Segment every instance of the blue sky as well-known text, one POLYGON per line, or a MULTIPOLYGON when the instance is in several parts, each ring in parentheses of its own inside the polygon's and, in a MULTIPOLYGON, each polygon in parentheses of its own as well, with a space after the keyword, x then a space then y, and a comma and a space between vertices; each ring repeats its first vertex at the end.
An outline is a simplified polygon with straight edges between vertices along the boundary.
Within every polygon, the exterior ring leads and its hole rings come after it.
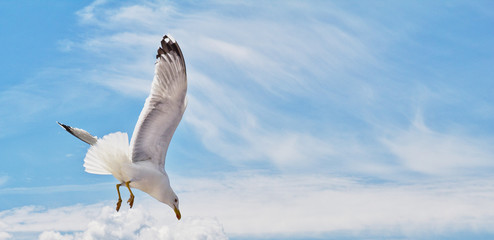
POLYGON ((0 3, 1 56, 0 107, 0 239, 177 239, 308 239, 486 239, 494 237, 494 149, 494 62, 493 3, 489 1, 442 1, 426 2, 398 1, 262 1, 244 2, 214 1, 97 1, 9 1, 0 3), (137 193, 135 208, 114 212, 116 179, 85 173, 82 164, 88 147, 65 132, 55 121, 84 129, 99 137, 118 130, 131 134, 149 90, 153 74, 155 53, 162 35, 171 33, 183 49, 188 71, 188 107, 169 148, 166 165, 173 186, 181 200, 182 221, 177 222, 169 208, 142 193, 137 193))

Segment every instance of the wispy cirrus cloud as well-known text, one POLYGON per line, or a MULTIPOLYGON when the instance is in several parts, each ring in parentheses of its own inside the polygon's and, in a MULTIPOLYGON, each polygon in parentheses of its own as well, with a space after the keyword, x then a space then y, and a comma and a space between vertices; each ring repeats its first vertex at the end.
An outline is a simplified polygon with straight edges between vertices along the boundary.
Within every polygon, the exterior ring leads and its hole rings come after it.
MULTIPOLYGON (((344 172, 365 172, 380 176, 408 170, 414 172, 419 164, 400 145, 408 143, 403 139, 389 137, 380 130, 390 127, 400 132, 406 131, 408 123, 413 120, 417 89, 428 84, 404 76, 409 70, 400 68, 393 60, 393 53, 400 44, 413 44, 413 38, 423 21, 415 21, 403 29, 394 24, 384 24, 384 20, 372 14, 360 15, 348 10, 348 6, 326 3, 331 6, 322 8, 312 4, 289 2, 281 6, 275 3, 268 4, 262 9, 251 3, 214 3, 218 11, 212 12, 200 4, 185 11, 181 5, 171 2, 146 1, 123 4, 113 4, 103 1, 96 1, 77 13, 82 25, 93 29, 85 38, 79 39, 78 48, 98 55, 105 62, 99 67, 95 68, 89 78, 93 82, 128 96, 146 96, 152 76, 152 56, 155 51, 157 41, 164 32, 172 33, 179 41, 185 54, 189 72, 189 105, 184 121, 192 126, 198 137, 209 151, 233 162, 267 161, 280 168, 285 168, 302 162, 310 166, 337 166, 344 172), (241 8, 244 15, 241 19, 229 14, 229 10, 241 8), (303 10, 304 14, 291 14, 303 10)), ((420 147, 414 150, 430 156, 433 152, 420 147)), ((465 153, 458 161, 467 162, 465 153)), ((409 66, 421 70, 420 66, 415 63, 409 66)), ((418 104, 426 105, 435 98, 418 104)), ((448 158, 447 153, 437 157, 448 158)), ((438 137, 429 141, 441 141, 438 137)), ((444 135, 455 135, 445 131, 444 135)), ((479 156, 485 159, 491 155, 479 156)))
POLYGON ((416 172, 428 175, 457 175, 484 174, 493 169, 494 165, 494 151, 489 147, 492 140, 488 139, 476 138, 466 135, 436 132, 425 125, 424 121, 419 113, 408 129, 398 130, 391 133, 388 137, 381 139, 385 146, 389 148, 390 152, 396 155, 403 165, 416 172), (478 170, 483 168, 483 171, 478 170))
MULTIPOLYGON (((480 150, 477 146, 490 145, 491 139, 458 134, 455 129, 435 130, 433 124, 420 128, 409 127, 417 105, 437 104, 449 96, 440 96, 417 103, 415 90, 420 84, 403 76, 407 72, 385 58, 392 53, 386 51, 410 33, 401 29, 398 36, 392 35, 396 29, 385 25, 375 19, 369 20, 335 3, 325 12, 316 5, 293 2, 281 6, 267 4, 266 9, 256 9, 256 4, 242 3, 217 4, 219 10, 213 13, 203 6, 185 10, 180 4, 149 1, 120 4, 97 0, 77 13, 82 28, 90 28, 82 38, 69 39, 70 47, 62 51, 90 53, 96 63, 89 70, 83 67, 62 72, 59 77, 73 80, 62 89, 54 87, 63 98, 54 98, 54 94, 39 87, 43 82, 28 81, 1 93, 6 117, 13 103, 22 119, 34 119, 48 109, 52 110, 62 103, 63 109, 72 109, 80 104, 69 103, 108 102, 114 96, 94 93, 95 86, 102 86, 126 97, 146 97, 153 74, 154 51, 163 32, 173 33, 182 45, 189 70, 189 106, 183 122, 193 128, 196 138, 211 152, 230 162, 267 162, 279 169, 291 169, 304 166, 308 169, 328 171, 333 168, 345 173, 366 172, 378 177, 393 177, 407 171, 427 172, 431 167, 423 162, 459 169, 453 162, 476 169, 488 166, 492 153, 480 150), (243 6, 245 18, 238 18, 227 11, 243 6), (453 145, 471 146, 466 149, 442 144, 445 140, 453 145), (447 154, 450 149, 463 149, 461 154, 447 154), (311 14, 291 15, 294 10, 311 14), (387 128, 397 130, 391 134, 381 130, 387 128)), ((489 119, 491 106, 485 102, 475 111, 489 119)), ((5 126, 14 116, 1 119, 0 125, 5 126)), ((49 69, 50 74, 57 73, 56 69, 49 69)))
POLYGON ((133 3, 116 4, 105 0, 97 0, 75 13, 79 18, 80 23, 95 26, 110 31, 130 29, 133 30, 140 29, 140 31, 149 31, 163 24, 163 20, 169 19, 176 14, 174 4, 173 2, 145 1, 140 1, 133 3))
MULTIPOLYGON (((376 64, 377 60, 365 39, 356 37, 353 32, 332 24, 297 16, 308 23, 303 29, 296 25, 280 23, 266 15, 248 15, 247 19, 239 19, 226 15, 222 16, 200 8, 191 10, 194 14, 179 14, 180 6, 167 3, 150 2, 106 8, 104 3, 96 4, 81 11, 81 23, 107 30, 104 34, 92 34, 78 45, 87 50, 113 56, 115 51, 123 53, 121 58, 103 65, 92 80, 125 94, 144 92, 135 88, 152 79, 150 67, 141 67, 151 62, 142 57, 142 50, 155 48, 155 41, 163 31, 172 32, 182 45, 189 71, 190 114, 186 112, 185 121, 191 124, 209 150, 227 159, 235 161, 268 161, 281 167, 303 162, 307 163, 325 161, 341 146, 342 139, 327 138, 329 131, 322 118, 312 128, 324 127, 319 136, 314 136, 303 121, 315 121, 301 115, 293 116, 277 109, 277 105, 294 96, 309 105, 315 102, 334 101, 343 94, 351 95, 350 85, 357 85, 357 78, 351 78, 350 83, 345 83, 337 79, 348 75, 345 71, 376 64), (116 19, 143 19, 123 28, 116 19), (111 69, 123 69, 125 77, 111 69), (149 71, 145 74, 132 65, 149 71), (137 43, 139 50, 132 46, 137 43), (148 80, 141 80, 146 75, 148 80), (297 123, 299 128, 292 125, 297 123)), ((369 32, 366 25, 356 17, 333 10, 335 18, 360 32, 369 32)), ((313 7, 293 2, 283 7, 290 9, 301 7, 309 11, 319 12, 313 7)), ((291 15, 278 10, 273 6, 268 7, 279 12, 281 18, 292 23, 291 15)), ((351 102, 360 101, 362 94, 356 94, 354 98, 348 98, 351 102)), ((218 5, 228 10, 232 5, 218 5)))
POLYGON ((210 150, 229 160, 242 162, 268 159, 280 167, 294 165, 302 166, 307 165, 323 156, 328 156, 335 153, 331 145, 323 140, 300 131, 289 129, 274 131, 263 125, 258 116, 251 112, 252 106, 247 99, 238 99, 245 94, 225 86, 221 86, 207 77, 192 72, 191 77, 195 79, 197 86, 192 90, 196 94, 189 96, 189 102, 192 109, 187 115, 184 121, 192 125, 196 131, 201 133, 200 137, 205 146, 210 150))

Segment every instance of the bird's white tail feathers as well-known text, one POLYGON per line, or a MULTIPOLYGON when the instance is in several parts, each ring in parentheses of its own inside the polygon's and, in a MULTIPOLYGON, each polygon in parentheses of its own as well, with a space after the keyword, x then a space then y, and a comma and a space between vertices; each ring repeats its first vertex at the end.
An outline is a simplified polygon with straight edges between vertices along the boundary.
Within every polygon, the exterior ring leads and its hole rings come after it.
POLYGON ((85 171, 89 173, 96 174, 106 175, 107 174, 119 174, 116 172, 120 172, 120 166, 122 166, 122 163, 126 163, 130 162, 129 153, 129 144, 128 137, 127 133, 117 132, 106 135, 102 138, 97 140, 95 144, 91 146, 86 155, 84 162, 85 171))

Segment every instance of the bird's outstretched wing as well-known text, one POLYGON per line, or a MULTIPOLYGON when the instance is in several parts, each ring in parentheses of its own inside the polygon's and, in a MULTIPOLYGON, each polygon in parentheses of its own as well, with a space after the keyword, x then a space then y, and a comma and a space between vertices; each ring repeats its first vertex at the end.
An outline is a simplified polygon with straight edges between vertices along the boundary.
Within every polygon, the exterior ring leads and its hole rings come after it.
POLYGON ((131 142, 132 162, 147 161, 151 161, 156 164, 158 168, 164 172, 164 167, 166 154, 170 141, 182 117, 186 107, 186 100, 187 82, 185 62, 179 46, 175 40, 170 36, 165 35, 161 42, 161 46, 158 50, 157 59, 155 66, 155 73, 150 94, 146 100, 133 133, 131 142))
POLYGON ((67 125, 57 122, 58 124, 68 132, 74 136, 87 143, 87 144, 94 145, 97 141, 97 137, 93 136, 89 133, 86 131, 82 129, 71 127, 67 125))

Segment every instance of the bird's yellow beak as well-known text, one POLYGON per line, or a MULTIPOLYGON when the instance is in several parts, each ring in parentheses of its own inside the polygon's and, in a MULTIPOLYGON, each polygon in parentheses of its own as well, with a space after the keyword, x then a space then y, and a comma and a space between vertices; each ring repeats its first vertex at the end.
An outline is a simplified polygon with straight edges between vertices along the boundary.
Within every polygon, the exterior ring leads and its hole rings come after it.
POLYGON ((178 220, 182 219, 181 218, 181 214, 178 208, 174 206, 174 211, 178 220))

